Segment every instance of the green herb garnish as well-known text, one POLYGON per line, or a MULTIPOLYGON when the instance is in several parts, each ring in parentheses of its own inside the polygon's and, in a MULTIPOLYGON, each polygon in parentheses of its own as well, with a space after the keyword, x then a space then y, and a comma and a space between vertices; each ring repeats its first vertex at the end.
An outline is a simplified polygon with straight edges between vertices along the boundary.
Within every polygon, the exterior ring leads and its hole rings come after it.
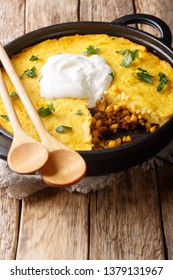
POLYGON ((55 130, 57 131, 55 132, 61 133, 67 130, 67 131, 71 131, 72 129, 72 127, 62 125, 58 126, 55 130))
POLYGON ((19 95, 15 92, 12 92, 10 95, 10 97, 15 97, 19 95))
POLYGON ((55 110, 55 106, 53 102, 51 102, 51 104, 46 107, 42 107, 38 109, 38 111, 39 115, 40 115, 44 118, 52 114, 54 114, 55 110))
POLYGON ((1 117, 7 121, 9 121, 9 119, 8 115, 0 115, 0 117, 1 117))
POLYGON ((132 51, 129 49, 124 49, 126 50, 116 51, 118 54, 123 54, 125 55, 123 59, 123 60, 120 65, 124 67, 128 67, 135 59, 139 57, 139 50, 137 49, 132 51))
POLYGON ((24 74, 32 78, 37 76, 36 69, 35 65, 34 67, 33 67, 29 70, 24 71, 24 74))
POLYGON ((77 115, 83 115, 83 111, 80 109, 74 113, 77 115))
POLYGON ((101 50, 102 49, 98 48, 93 47, 95 46, 89 45, 84 52, 84 54, 88 55, 89 54, 96 54, 100 52, 101 50))
POLYGON ((148 73, 148 71, 141 68, 137 68, 138 72, 136 72, 136 73, 139 78, 139 80, 144 81, 148 83, 152 83, 152 78, 155 77, 151 75, 149 71, 148 73))
POLYGON ((109 75, 113 78, 111 79, 114 79, 114 74, 115 73, 111 72, 107 74, 109 75))
POLYGON ((38 60, 38 56, 32 55, 29 60, 32 61, 38 60))
POLYGON ((24 72, 20 77, 21 80, 25 74, 27 76, 33 78, 37 76, 36 68, 34 65, 31 69, 27 70, 24 71, 24 72))
POLYGON ((160 92, 161 92, 169 80, 166 75, 162 72, 159 72, 158 75, 160 77, 159 82, 160 82, 157 87, 157 91, 160 92))

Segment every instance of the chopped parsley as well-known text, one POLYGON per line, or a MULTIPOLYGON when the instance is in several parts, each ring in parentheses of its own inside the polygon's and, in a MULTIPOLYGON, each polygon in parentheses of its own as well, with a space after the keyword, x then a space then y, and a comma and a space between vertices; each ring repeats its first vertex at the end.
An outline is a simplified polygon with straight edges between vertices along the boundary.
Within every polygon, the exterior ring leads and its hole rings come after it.
POLYGON ((114 74, 115 73, 111 72, 107 74, 109 75, 113 78, 111 79, 114 79, 114 74))
POLYGON ((32 61, 38 60, 38 54, 37 56, 33 55, 32 55, 29 60, 32 61))
POLYGON ((161 92, 169 80, 166 75, 162 72, 159 72, 158 75, 160 77, 158 86, 157 87, 157 91, 160 92, 161 92))
POLYGON ((55 130, 57 131, 55 132, 61 133, 65 131, 72 131, 72 127, 67 126, 63 125, 58 126, 55 130))
POLYGON ((10 95, 10 97, 15 97, 19 95, 15 92, 12 92, 10 95))
POLYGON ((148 83, 152 83, 152 78, 155 77, 151 75, 149 71, 148 73, 148 71, 141 68, 137 68, 138 72, 136 72, 136 73, 139 78, 139 80, 144 81, 148 83))
POLYGON ((91 45, 89 45, 84 52, 84 54, 88 55, 89 54, 97 54, 102 50, 99 48, 97 48, 91 45))
POLYGON ((24 72, 20 77, 20 79, 22 79, 24 75, 25 75, 32 78, 36 77, 37 75, 36 67, 34 65, 32 68, 24 71, 24 72))
POLYGON ((136 58, 139 58, 139 50, 137 49, 132 51, 129 49, 124 49, 126 50, 116 51, 118 54, 124 54, 124 56, 123 60, 120 65, 124 67, 128 67, 136 58))
POLYGON ((1 117, 7 121, 9 121, 9 119, 8 115, 0 115, 0 117, 1 117))
POLYGON ((37 76, 36 69, 35 65, 34 67, 33 67, 29 70, 24 71, 24 74, 32 78, 37 76))
POLYGON ((77 115, 83 115, 83 111, 80 109, 74 113, 77 115))
POLYGON ((50 103, 52 104, 50 104, 46 107, 42 107, 38 109, 39 116, 40 115, 42 115, 40 116, 44 118, 50 115, 55 113, 55 106, 53 102, 50 103))

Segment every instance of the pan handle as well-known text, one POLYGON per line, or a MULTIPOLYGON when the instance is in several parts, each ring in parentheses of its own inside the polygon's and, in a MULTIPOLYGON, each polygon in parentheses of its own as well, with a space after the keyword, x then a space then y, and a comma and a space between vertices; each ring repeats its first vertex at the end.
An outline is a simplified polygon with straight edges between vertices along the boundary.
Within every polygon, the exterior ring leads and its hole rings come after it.
POLYGON ((6 148, 2 147, 0 147, 0 159, 7 160, 8 150, 6 148))
POLYGON ((6 136, 6 135, 2 133, 3 129, 1 127, 0 129, 0 159, 6 160, 7 158, 8 152, 10 148, 12 140, 6 136))
POLYGON ((155 16, 147 14, 129 14, 131 15, 126 15, 116 19, 111 22, 111 23, 127 25, 131 24, 140 23, 149 25, 153 27, 160 32, 160 36, 159 40, 160 40, 166 44, 166 45, 171 46, 172 42, 172 36, 171 31, 168 25, 163 21, 159 18, 155 16))

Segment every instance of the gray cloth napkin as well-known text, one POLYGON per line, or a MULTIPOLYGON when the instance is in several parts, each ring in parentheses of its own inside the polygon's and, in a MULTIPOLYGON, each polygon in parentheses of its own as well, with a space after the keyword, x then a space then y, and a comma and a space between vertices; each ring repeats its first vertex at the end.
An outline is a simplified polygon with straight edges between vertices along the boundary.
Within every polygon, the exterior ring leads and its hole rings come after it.
MULTIPOLYGON (((41 175, 37 174, 33 175, 20 175, 13 172, 8 168, 7 162, 0 160, 0 188, 4 188, 9 196, 14 198, 21 199, 31 195, 32 194, 48 187, 48 185, 43 182, 41 175)), ((90 176, 92 177, 87 176, 77 183, 65 189, 70 192, 74 192, 75 191, 83 193, 87 193, 93 190, 99 190, 104 188, 110 185, 113 180, 124 171, 116 173, 100 176, 90 176)), ((154 167, 154 164, 161 165, 165 159, 173 163, 173 141, 171 141, 166 147, 155 156, 151 158, 147 161, 137 166, 147 170, 150 168, 154 167)))

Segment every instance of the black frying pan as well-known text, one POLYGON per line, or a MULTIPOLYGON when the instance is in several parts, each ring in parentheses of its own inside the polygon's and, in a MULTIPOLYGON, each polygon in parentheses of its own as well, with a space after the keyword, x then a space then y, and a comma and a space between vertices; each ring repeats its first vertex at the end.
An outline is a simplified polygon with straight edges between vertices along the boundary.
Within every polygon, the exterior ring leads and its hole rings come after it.
MULTIPOLYGON (((171 33, 169 27, 160 19, 150 15, 144 14, 132 14, 117 19, 110 23, 106 22, 76 22, 59 24, 42 28, 24 35, 11 42, 4 47, 10 56, 21 51, 22 49, 40 42, 49 38, 58 38, 63 36, 79 34, 99 34, 104 33, 109 35, 127 38, 136 43, 146 46, 148 50, 156 55, 160 58, 167 61, 173 66, 173 51, 171 47, 172 39, 171 33), (144 23, 152 26, 160 32, 160 38, 157 38, 147 33, 128 26, 127 25, 136 23, 144 23)), ((95 151, 80 151, 87 164, 87 175, 98 175, 105 174, 122 170, 140 163, 148 159, 157 153, 169 143, 173 136, 173 117, 169 121, 155 132, 151 134, 147 134, 143 132, 139 133, 133 142, 114 148, 106 149, 95 151)), ((11 144, 12 136, 0 127, 0 158, 6 160, 9 148, 11 144)))

